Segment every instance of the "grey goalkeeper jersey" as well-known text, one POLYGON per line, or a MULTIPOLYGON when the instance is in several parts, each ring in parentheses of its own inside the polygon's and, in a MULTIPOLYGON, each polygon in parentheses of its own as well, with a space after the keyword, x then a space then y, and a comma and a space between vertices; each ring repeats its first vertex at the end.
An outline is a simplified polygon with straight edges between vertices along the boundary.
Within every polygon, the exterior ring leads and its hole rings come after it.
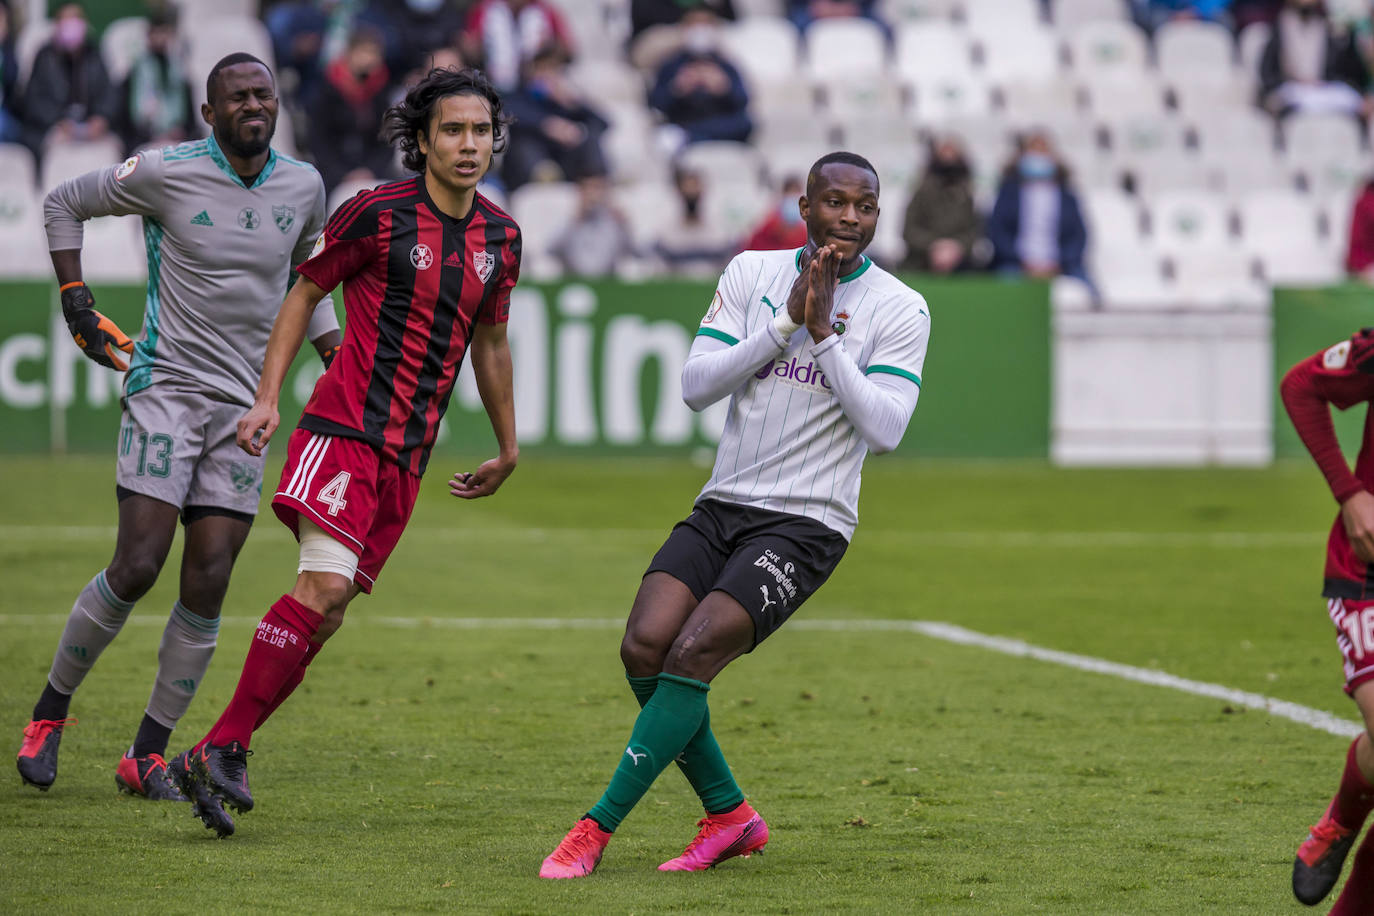
MULTIPOLYGON (((46 196, 44 211, 48 243, 52 251, 81 248, 84 220, 105 215, 141 215, 149 270, 144 319, 124 382, 125 395, 165 382, 213 399, 251 405, 261 371, 267 340, 296 266, 307 259, 322 232, 325 218, 325 189, 314 167, 272 151, 261 174, 246 187, 212 138, 143 151, 123 162, 64 182, 46 196)), ((326 297, 315 311, 307 334, 311 340, 339 327, 331 299, 326 297)))

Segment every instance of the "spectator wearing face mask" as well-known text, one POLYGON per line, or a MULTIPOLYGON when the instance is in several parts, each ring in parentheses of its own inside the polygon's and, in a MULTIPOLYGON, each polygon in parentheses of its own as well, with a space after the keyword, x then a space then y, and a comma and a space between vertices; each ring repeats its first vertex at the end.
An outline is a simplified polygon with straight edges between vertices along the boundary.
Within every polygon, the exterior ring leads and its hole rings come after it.
POLYGON ((740 246, 740 250, 777 250, 803 247, 807 241, 807 230, 800 214, 799 202, 804 190, 802 178, 791 174, 784 179, 779 199, 773 208, 753 230, 740 246))
POLYGON ((511 118, 510 140, 502 166, 502 176, 508 190, 512 191, 531 180, 575 180, 605 174, 607 170, 600 139, 610 124, 590 106, 584 96, 568 79, 562 51, 556 45, 539 51, 526 67, 524 80, 518 90, 505 96, 505 106, 511 118))
POLYGON ((972 178, 962 141, 953 135, 938 137, 931 145, 929 163, 907 207, 903 227, 903 237, 908 251, 903 265, 906 269, 946 274, 974 267, 974 248, 980 237, 980 222, 975 206, 972 178))
POLYGON ((345 51, 326 67, 323 80, 310 113, 310 149, 326 186, 330 190, 345 180, 380 180, 390 174, 393 157, 391 146, 378 138, 382 117, 391 100, 391 76, 384 59, 384 42, 374 29, 363 27, 354 32, 345 51))
POLYGON ((1006 274, 1022 274, 1043 280, 1064 274, 1088 282, 1084 259, 1088 239, 1086 226, 1078 199, 1069 186, 1067 171, 1057 158, 1049 134, 1035 130, 1019 141, 1017 154, 1005 171, 985 230, 993 248, 993 269, 1006 274))
POLYGON ((120 106, 115 127, 129 153, 148 145, 167 145, 182 142, 195 134, 197 126, 191 92, 177 47, 177 19, 174 10, 170 8, 149 15, 145 51, 133 61, 128 74, 119 89, 120 106))
POLYGON ((24 130, 26 141, 37 155, 49 143, 100 139, 106 135, 117 110, 117 100, 96 44, 90 35, 84 10, 79 3, 64 3, 56 11, 53 37, 37 53, 26 89, 24 130))
POLYGON ((717 276, 733 250, 732 240, 716 221, 706 219, 704 203, 706 188, 702 174, 693 168, 677 167, 672 180, 681 205, 676 219, 667 223, 655 243, 654 251, 667 269, 674 273, 703 277, 717 276))
POLYGON ((1275 23, 1272 35, 1260 58, 1260 105, 1272 114, 1282 116, 1294 113, 1332 113, 1356 115, 1369 114, 1370 108, 1366 94, 1370 74, 1357 46, 1354 30, 1333 30, 1323 0, 1287 0, 1275 23))
POLYGON ((749 97, 739 70, 718 50, 719 20, 710 10, 696 9, 683 18, 683 48, 665 60, 658 70, 649 97, 649 105, 662 114, 667 123, 661 140, 665 152, 671 155, 688 143, 717 140, 747 142, 754 126, 748 112, 749 97))

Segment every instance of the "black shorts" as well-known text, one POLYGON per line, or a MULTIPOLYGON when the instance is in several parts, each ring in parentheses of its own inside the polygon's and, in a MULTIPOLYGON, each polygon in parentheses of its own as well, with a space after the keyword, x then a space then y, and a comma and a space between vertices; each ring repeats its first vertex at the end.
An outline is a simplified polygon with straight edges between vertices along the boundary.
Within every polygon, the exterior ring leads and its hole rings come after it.
POLYGON ((843 536, 811 518, 706 499, 697 503, 690 515, 675 526, 645 572, 665 572, 685 583, 699 602, 715 589, 729 594, 747 610, 755 623, 755 647, 778 628, 828 579, 849 545, 843 536))

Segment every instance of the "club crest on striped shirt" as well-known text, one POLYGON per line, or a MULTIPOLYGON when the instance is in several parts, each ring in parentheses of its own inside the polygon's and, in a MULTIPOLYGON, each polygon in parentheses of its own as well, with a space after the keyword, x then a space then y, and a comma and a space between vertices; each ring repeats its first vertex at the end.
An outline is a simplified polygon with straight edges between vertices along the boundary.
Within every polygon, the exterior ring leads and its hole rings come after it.
POLYGON ((472 256, 473 266, 480 281, 485 282, 489 277, 494 269, 496 262, 495 256, 489 252, 483 251, 475 251, 472 256))
POLYGON ((429 268, 433 262, 434 258, 432 250, 429 246, 423 243, 419 243, 414 246, 410 253, 410 259, 414 267, 418 270, 423 270, 429 268))

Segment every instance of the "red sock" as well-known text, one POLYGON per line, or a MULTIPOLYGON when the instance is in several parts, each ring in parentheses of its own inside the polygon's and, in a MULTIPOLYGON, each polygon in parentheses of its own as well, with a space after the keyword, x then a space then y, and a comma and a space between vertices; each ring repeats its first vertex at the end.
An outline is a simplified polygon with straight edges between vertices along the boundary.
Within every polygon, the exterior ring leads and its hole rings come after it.
POLYGON ((306 653, 291 676, 281 688, 270 704, 261 712, 253 727, 254 731, 258 730, 274 712, 291 694, 301 682, 306 674, 306 670, 322 647, 321 643, 310 641, 307 645, 306 653))
POLYGON ((1374 787, 1365 779, 1358 766, 1356 749, 1359 737, 1349 747, 1340 785, 1333 802, 1333 817, 1342 827, 1359 831, 1374 805, 1374 787))
POLYGON ((288 595, 284 595, 271 608, 259 624, 247 655, 234 695, 209 737, 211 743, 222 746, 236 740, 247 748, 255 725, 284 687, 295 675, 307 653, 311 638, 323 621, 322 616, 288 595))
POLYGON ((1365 916, 1374 911, 1374 832, 1368 833, 1356 853, 1351 870, 1340 895, 1328 916, 1365 916))

